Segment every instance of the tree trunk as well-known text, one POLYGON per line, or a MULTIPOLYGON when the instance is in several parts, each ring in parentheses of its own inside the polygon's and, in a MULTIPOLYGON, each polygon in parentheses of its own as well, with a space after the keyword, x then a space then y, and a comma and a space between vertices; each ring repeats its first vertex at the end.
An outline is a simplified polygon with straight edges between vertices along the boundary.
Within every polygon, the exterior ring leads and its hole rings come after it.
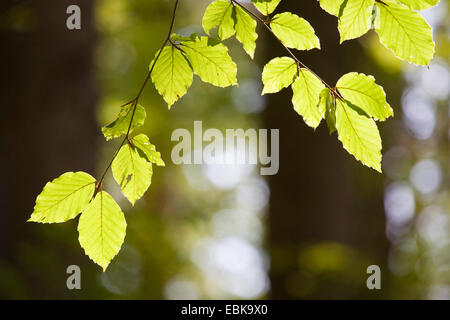
MULTIPOLYGON (((378 265, 387 272, 386 264, 388 243, 385 234, 385 218, 383 210, 383 176, 364 166, 344 150, 335 133, 330 136, 324 121, 315 133, 293 109, 291 101, 292 94, 289 89, 280 94, 269 95, 265 117, 265 128, 280 128, 280 172, 269 179, 271 192, 269 222, 269 249, 271 256, 271 274, 272 298, 279 299, 312 298, 355 298, 378 297, 381 293, 368 290, 366 286, 366 270, 369 265, 378 265)), ((291 11, 308 20, 314 28, 321 41, 322 49, 309 52, 297 52, 297 56, 332 86, 345 73, 357 70, 377 76, 377 71, 356 39, 340 45, 336 17, 329 15, 320 8, 317 1, 282 1, 278 12, 291 11)), ((267 34, 265 63, 276 56, 286 55, 278 43, 267 34)))
POLYGON ((93 26, 93 0, 70 1, 66 0, 53 1, 43 0, 17 1, 3 0, 0 6, 0 42, 3 48, 0 52, 1 92, 0 142, 2 153, 0 164, 3 172, 0 193, 0 203, 2 210, 0 229, 0 273, 11 275, 0 278, 0 296, 14 298, 14 294, 32 298, 61 297, 60 292, 69 292, 65 287, 66 267, 75 261, 71 259, 74 255, 82 254, 82 250, 68 250, 64 243, 76 243, 76 224, 45 226, 25 223, 32 211, 36 197, 42 190, 45 184, 65 172, 82 170, 95 174, 95 147, 98 130, 95 119, 95 107, 97 99, 97 91, 94 75, 94 54, 95 32, 93 26), (67 7, 73 4, 81 6, 82 29, 71 31, 66 28, 67 7))

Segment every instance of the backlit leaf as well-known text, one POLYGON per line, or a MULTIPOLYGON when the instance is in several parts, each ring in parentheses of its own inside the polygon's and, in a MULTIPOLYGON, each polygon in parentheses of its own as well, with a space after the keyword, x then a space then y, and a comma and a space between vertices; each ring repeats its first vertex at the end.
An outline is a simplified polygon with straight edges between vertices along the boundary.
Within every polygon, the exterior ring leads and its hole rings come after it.
POLYGON ((334 102, 333 103, 333 98, 328 88, 324 88, 320 94, 319 111, 325 114, 325 118, 329 129, 329 133, 331 134, 336 131, 336 110, 334 102))
POLYGON ((276 36, 288 47, 300 50, 309 50, 315 48, 320 48, 320 42, 311 25, 305 19, 301 18, 294 14, 287 12, 275 15, 270 24, 271 27, 276 36))
POLYGON ((207 8, 203 17, 202 24, 205 31, 210 36, 210 31, 218 26, 217 34, 221 40, 225 40, 231 37, 235 34, 234 26, 235 22, 232 16, 234 9, 234 7, 230 1, 226 0, 216 0, 210 4, 207 8))
POLYGON ((113 176, 116 181, 121 187, 123 193, 133 206, 135 201, 141 198, 151 184, 152 171, 152 167, 151 163, 147 161, 145 157, 138 152, 134 147, 127 143, 126 145, 122 146, 112 164, 112 170, 113 176))
POLYGON ((252 0, 252 1, 255 6, 263 15, 267 16, 274 12, 281 0, 252 0))
POLYGON ((340 16, 339 21, 338 27, 340 32, 340 41, 341 43, 346 40, 357 38, 363 35, 369 31, 371 27, 372 21, 372 12, 375 0, 348 0, 342 11, 342 15, 340 16))
POLYGON ((226 46, 214 39, 206 37, 193 37, 189 38, 185 38, 180 41, 180 45, 185 53, 192 66, 194 71, 203 81, 219 87, 225 87, 233 85, 237 85, 237 67, 228 54, 228 50, 226 46))
MULTIPOLYGON (((193 72, 187 60, 180 51, 172 46, 165 46, 163 49, 157 62, 154 67, 152 74, 152 80, 157 90, 163 97, 170 108, 178 99, 185 95, 193 80, 193 72)), ((152 63, 149 65, 153 65, 153 61, 152 63)))
POLYGON ((382 87, 376 84, 375 80, 372 76, 368 76, 364 74, 352 72, 344 75, 339 80, 336 86, 343 97, 372 117, 376 120, 380 120, 382 121, 392 116, 393 116, 393 111, 389 104, 386 101, 386 95, 382 87))
POLYGON ((320 5, 322 8, 323 9, 329 13, 336 16, 337 17, 339 17, 342 12, 344 6, 343 5, 346 0, 318 0, 320 1, 320 5))
MULTIPOLYGON (((123 106, 116 120, 108 125, 101 128, 106 139, 109 140, 119 137, 122 135, 127 133, 133 113, 134 104, 128 104, 130 105, 123 106)), ((144 124, 146 118, 146 114, 145 109, 141 105, 137 105, 132 124, 130 128, 130 132, 135 128, 144 124)))
POLYGON ((242 9, 238 6, 235 7, 236 13, 236 23, 235 27, 236 31, 236 37, 243 45, 244 49, 249 55, 253 60, 254 54, 256 47, 256 41, 258 37, 256 30, 257 22, 248 14, 242 9))
POLYGON ((275 58, 265 65, 262 75, 262 79, 264 86, 262 94, 279 92, 282 89, 287 87, 293 83, 297 74, 298 70, 296 62, 292 58, 286 57, 282 57, 278 58, 275 58))
POLYGON ((37 197, 35 206, 29 222, 50 223, 59 223, 67 221, 76 217, 89 203, 95 191, 95 187, 96 179, 84 172, 67 172, 52 181, 47 183, 40 195, 37 197))
POLYGON ((416 10, 424 10, 432 7, 438 4, 439 2, 439 0, 400 0, 398 1, 406 5, 410 8, 416 10))
POLYGON ((156 147, 152 144, 150 142, 148 137, 144 134, 139 134, 131 139, 132 144, 137 148, 144 153, 146 160, 159 166, 165 166, 160 153, 156 151, 156 147))
POLYGON ((349 102, 336 99, 336 126, 338 133, 338 138, 342 143, 344 148, 358 160, 362 162, 365 165, 381 172, 381 151, 382 147, 381 138, 377 127, 375 121, 370 118, 355 111, 349 102))
POLYGON ((434 54, 435 49, 432 37, 432 29, 418 12, 411 10, 405 6, 401 5, 389 0, 383 0, 384 3, 378 2, 376 4, 378 11, 375 20, 375 29, 379 36, 382 43, 387 47, 392 50, 397 57, 419 65, 428 65, 434 54))
POLYGON ((306 124, 314 129, 318 126, 325 115, 325 110, 320 110, 319 107, 320 95, 325 86, 320 80, 309 71, 307 69, 301 68, 298 77, 292 86, 293 94, 292 102, 294 106, 295 111, 302 116, 306 124))
POLYGON ((95 198, 83 212, 80 217, 78 227, 79 237, 79 241, 86 254, 105 271, 110 262, 118 253, 124 241, 126 230, 126 223, 124 215, 120 208, 114 200, 108 193, 101 191, 95 197, 95 198))

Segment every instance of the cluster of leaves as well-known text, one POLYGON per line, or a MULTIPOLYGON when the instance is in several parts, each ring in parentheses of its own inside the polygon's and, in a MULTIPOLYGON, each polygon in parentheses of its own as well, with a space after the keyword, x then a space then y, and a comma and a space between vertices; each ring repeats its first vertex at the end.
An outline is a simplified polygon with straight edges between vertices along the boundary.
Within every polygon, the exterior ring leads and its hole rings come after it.
POLYGON ((170 38, 170 45, 165 47, 155 55, 160 58, 150 64, 154 67, 152 74, 152 79, 157 90, 168 104, 169 108, 180 98, 185 95, 193 80, 193 73, 197 74, 204 82, 220 87, 225 87, 233 85, 237 85, 237 67, 229 55, 227 47, 217 40, 209 37, 200 37, 194 34, 189 37, 185 37, 173 34, 170 38))
MULTIPOLYGON (((167 39, 151 64, 149 74, 157 90, 170 107, 188 92, 195 74, 203 81, 218 87, 237 86, 237 68, 222 41, 235 36, 253 60, 258 36, 256 31, 257 23, 261 23, 280 41, 289 56, 275 58, 266 64, 262 74, 263 94, 275 93, 291 86, 293 93, 292 101, 294 109, 304 120, 307 125, 316 129, 324 118, 331 134, 336 132, 345 149, 363 164, 381 172, 381 154, 382 144, 376 121, 383 121, 392 116, 394 112, 387 102, 385 93, 372 76, 354 72, 343 75, 332 88, 299 60, 291 50, 303 50, 320 49, 320 41, 311 25, 304 19, 290 12, 274 13, 281 0, 252 0, 254 10, 247 8, 236 0, 215 0, 207 7, 202 23, 207 36, 171 34, 173 22, 167 39), (213 29, 217 29, 217 37, 210 35, 213 29)), ((105 269, 120 249, 125 237, 126 222, 122 211, 109 194, 102 190, 103 177, 98 181, 88 174, 81 172, 68 172, 47 184, 37 199, 34 211, 29 221, 48 223, 63 222, 74 218, 81 212, 78 229, 80 243, 89 257, 105 269)), ((341 42, 359 37, 374 27, 384 45, 392 50, 397 57, 416 64, 427 65, 435 53, 431 29, 417 11, 436 5, 439 0, 319 0, 322 8, 331 14, 337 16, 341 42)), ((129 134, 137 127, 143 124, 146 117, 145 109, 138 104, 139 95, 132 102, 123 106, 116 120, 101 129, 107 140, 126 135, 111 164, 112 173, 126 198, 133 204, 144 195, 151 182, 153 164, 164 166, 160 155, 144 133, 130 138, 129 134)), ((174 18, 178 1, 176 0, 174 18)))
POLYGON ((329 13, 338 17, 339 22, 338 26, 340 34, 341 42, 360 37, 366 33, 372 28, 373 24, 382 44, 393 51, 397 57, 419 65, 428 65, 434 54, 434 43, 432 37, 432 30, 425 20, 416 10, 424 10, 436 5, 440 0, 320 0, 321 7, 329 13))
MULTIPOLYGON (((42 192, 37 198, 33 213, 28 221, 42 223, 61 223, 75 218, 81 213, 78 225, 79 241, 88 256, 105 270, 111 261, 118 253, 124 240, 126 232, 126 222, 124 214, 119 206, 111 196, 103 190, 102 179, 98 181, 88 173, 82 172, 67 172, 52 181, 47 183, 42 192)), ((116 120, 102 129, 104 135, 107 140, 127 135, 111 165, 113 177, 120 186, 125 196, 133 206, 135 201, 141 198, 151 184, 152 170, 152 165, 164 166, 161 156, 145 134, 139 134, 131 138, 127 136, 135 128, 143 125, 146 117, 145 109, 139 105, 130 104, 123 106, 116 120)))
MULTIPOLYGON (((330 86, 297 59, 290 49, 303 50, 320 49, 320 41, 311 25, 304 19, 290 12, 274 13, 281 0, 252 0, 259 17, 236 0, 216 0, 207 7, 202 21, 203 27, 208 37, 181 37, 176 35, 172 37, 171 45, 163 49, 164 58, 157 63, 152 78, 156 87, 170 107, 187 92, 195 72, 204 81, 222 87, 236 84, 236 66, 228 55, 226 47, 219 42, 235 36, 250 57, 254 57, 258 35, 256 31, 257 21, 263 23, 282 43, 290 56, 276 58, 267 63, 262 74, 264 88, 262 94, 275 93, 291 85, 293 92, 292 102, 296 112, 302 116, 306 124, 314 129, 318 127, 322 119, 326 119, 331 134, 337 130, 338 138, 346 150, 365 165, 381 172, 382 144, 376 122, 385 120, 393 115, 393 111, 387 102, 383 88, 375 83, 375 79, 371 76, 352 72, 343 76, 334 87, 330 86), (211 38, 211 31, 217 28, 217 38, 211 38)), ((422 17, 414 9, 421 10, 437 4, 438 0, 319 0, 322 8, 328 12, 338 17, 341 42, 359 37, 369 31, 374 25, 382 43, 393 50, 397 57, 418 64, 428 64, 434 54, 434 46, 431 29, 422 17)))

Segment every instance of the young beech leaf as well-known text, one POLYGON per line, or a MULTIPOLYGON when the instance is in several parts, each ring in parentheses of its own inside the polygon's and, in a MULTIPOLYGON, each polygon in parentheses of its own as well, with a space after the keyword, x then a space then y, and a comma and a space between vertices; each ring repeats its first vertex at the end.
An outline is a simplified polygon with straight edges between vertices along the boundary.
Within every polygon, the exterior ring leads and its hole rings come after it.
MULTIPOLYGON (((157 62, 154 67, 152 74, 152 80, 157 90, 163 97, 169 108, 180 98, 185 95, 193 80, 193 72, 188 62, 181 52, 181 51, 171 46, 165 46, 163 49, 157 62)), ((153 60, 150 65, 151 67, 153 64, 153 60)))
POLYGON ((275 15, 271 21, 270 26, 275 34, 287 47, 302 50, 309 50, 315 48, 320 48, 320 42, 309 22, 302 18, 289 12, 286 12, 275 15))
POLYGON ((319 111, 322 115, 326 115, 327 103, 332 100, 331 99, 330 90, 326 87, 324 87, 321 91, 319 95, 318 103, 317 107, 319 111))
POLYGON ((320 5, 322 8, 324 10, 330 14, 334 15, 339 18, 342 13, 344 5, 346 0, 317 0, 320 1, 320 5))
POLYGON ((339 19, 338 27, 340 32, 340 41, 341 43, 346 40, 358 38, 366 33, 370 30, 372 22, 372 10, 376 0, 348 0, 345 6, 342 10, 342 13, 339 19))
POLYGON ((325 115, 325 110, 318 107, 320 100, 320 95, 325 86, 322 82, 307 69, 301 68, 298 77, 292 86, 293 94, 292 102, 294 106, 295 111, 302 116, 306 124, 314 129, 318 126, 325 115))
POLYGON ((150 142, 148 137, 144 134, 139 134, 131 139, 132 144, 143 153, 147 161, 155 164, 159 166, 165 166, 160 153, 156 151, 156 147, 152 144, 150 142))
POLYGON ((358 160, 362 162, 365 165, 381 172, 381 151, 382 147, 381 138, 377 127, 375 121, 368 117, 357 112, 351 104, 350 102, 336 99, 336 126, 338 133, 338 138, 342 143, 344 148, 358 160))
POLYGON ((288 57, 280 57, 272 60, 265 65, 262 75, 262 79, 264 86, 262 94, 263 95, 267 93, 274 93, 278 92, 282 89, 287 87, 293 83, 298 72, 297 64, 292 58, 288 57))
POLYGON ((359 73, 353 72, 346 74, 339 79, 336 87, 344 98, 349 101, 354 105, 361 109, 371 117, 377 120, 383 121, 390 117, 394 114, 392 109, 386 101, 386 95, 382 87, 376 84, 374 77, 359 73))
POLYGON ((190 41, 195 41, 198 37, 197 33, 193 33, 188 36, 184 36, 173 33, 170 37, 170 38, 173 42, 190 41))
POLYGON ((101 191, 95 197, 95 198, 83 212, 80 217, 78 227, 79 237, 79 241, 86 254, 105 271, 110 262, 118 253, 124 241, 126 230, 126 223, 124 215, 120 208, 114 200, 108 193, 101 191))
POLYGON ((89 203, 94 193, 96 180, 89 174, 82 172, 68 172, 46 184, 42 192, 37 198, 33 213, 28 221, 30 222, 49 223, 59 223, 67 221, 76 217, 89 203))
POLYGON ((116 181, 121 187, 123 193, 133 206, 135 202, 142 197, 149 187, 151 183, 152 172, 152 165, 143 154, 139 153, 136 148, 127 143, 126 145, 122 146, 112 164, 112 170, 113 176, 116 181))
POLYGON ((180 45, 186 56, 190 62, 194 71, 203 81, 219 87, 225 87, 233 85, 237 85, 237 67, 228 54, 228 50, 226 46, 214 39, 206 37, 195 37, 188 38, 181 38, 180 45))
POLYGON ((256 30, 257 22, 248 14, 240 7, 236 6, 235 8, 236 12, 236 37, 243 45, 244 49, 247 53, 253 60, 254 54, 256 47, 256 41, 258 37, 256 30))
POLYGON ((411 9, 416 10, 424 10, 432 7, 438 4, 439 2, 439 0, 397 0, 400 2, 406 5, 411 9))
POLYGON ((411 10, 407 7, 389 0, 383 0, 383 2, 376 2, 378 12, 375 19, 375 29, 379 36, 382 43, 388 48, 392 50, 397 57, 419 65, 428 65, 434 54, 435 48, 432 36, 432 29, 418 12, 411 10))
POLYGON ((281 0, 252 0, 253 3, 258 10, 265 16, 267 16, 274 12, 281 0))
MULTIPOLYGON (((130 105, 123 106, 116 120, 113 122, 103 127, 102 126, 102 131, 107 141, 115 138, 119 137, 122 135, 127 133, 133 112, 134 104, 128 104, 130 105)), ((146 117, 146 113, 145 109, 141 105, 137 105, 135 113, 131 127, 130 132, 135 128, 144 124, 146 117)))
POLYGON ((233 4, 227 0, 216 0, 209 5, 206 10, 202 22, 203 28, 208 35, 210 35, 210 31, 218 26, 217 34, 221 40, 225 40, 231 37, 236 33, 234 28, 235 22, 233 18, 234 8, 233 4))
POLYGON ((320 112, 324 113, 325 114, 325 118, 328 126, 330 135, 336 131, 336 111, 332 95, 331 97, 330 89, 327 88, 323 89, 320 95, 319 108, 320 112))

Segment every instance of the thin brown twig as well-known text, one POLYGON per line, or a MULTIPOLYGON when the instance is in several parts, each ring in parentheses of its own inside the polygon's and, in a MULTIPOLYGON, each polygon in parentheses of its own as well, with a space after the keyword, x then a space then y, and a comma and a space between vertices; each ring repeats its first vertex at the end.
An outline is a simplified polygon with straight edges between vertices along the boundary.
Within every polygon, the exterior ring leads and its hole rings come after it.
POLYGON ((174 26, 176 14, 179 2, 179 0, 175 0, 175 2, 168 34, 163 43, 163 44, 151 66, 149 71, 136 97, 130 101, 121 106, 122 107, 132 104, 132 114, 128 128, 125 137, 115 152, 113 157, 104 171, 100 179, 97 181, 94 196, 102 189, 103 182, 106 175, 108 171, 111 167, 121 148, 125 143, 125 142, 129 142, 129 136, 131 129, 137 106, 140 98, 150 78, 156 64, 164 48, 169 41, 172 45, 172 41, 170 39, 174 26))

